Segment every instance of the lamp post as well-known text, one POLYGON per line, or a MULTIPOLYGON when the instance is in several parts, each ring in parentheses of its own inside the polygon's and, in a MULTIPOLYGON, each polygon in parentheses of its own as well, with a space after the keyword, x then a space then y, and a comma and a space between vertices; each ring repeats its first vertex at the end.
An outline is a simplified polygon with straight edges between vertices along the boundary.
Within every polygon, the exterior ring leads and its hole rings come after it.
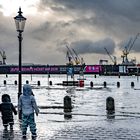
MULTIPOLYGON (((22 42, 23 38, 22 37, 22 32, 24 31, 25 21, 26 23, 26 18, 22 16, 22 12, 20 7, 18 12, 19 14, 15 17, 14 18, 16 26, 16 29, 18 33, 19 47, 19 64, 18 79, 18 100, 19 98, 19 97, 22 93, 22 42)), ((19 113, 19 119, 21 119, 21 113, 19 113)))

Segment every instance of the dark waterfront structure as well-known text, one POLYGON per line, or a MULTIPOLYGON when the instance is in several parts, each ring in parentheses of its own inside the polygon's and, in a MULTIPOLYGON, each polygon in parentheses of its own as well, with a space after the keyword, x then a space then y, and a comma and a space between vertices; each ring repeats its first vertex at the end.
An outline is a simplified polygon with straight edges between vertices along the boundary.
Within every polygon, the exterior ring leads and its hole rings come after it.
MULTIPOLYGON (((30 64, 28 65, 22 65, 22 66, 21 70, 22 74, 67 74, 67 70, 70 68, 73 68, 74 74, 80 74, 80 73, 82 70, 84 74, 91 74, 108 75, 106 76, 111 75, 117 76, 122 75, 140 75, 140 67, 139 65, 135 66, 116 65, 84 65, 86 66, 78 65, 71 66, 65 65, 40 65, 30 64)), ((0 74, 19 74, 19 69, 18 65, 1 65, 0 68, 0 74)))

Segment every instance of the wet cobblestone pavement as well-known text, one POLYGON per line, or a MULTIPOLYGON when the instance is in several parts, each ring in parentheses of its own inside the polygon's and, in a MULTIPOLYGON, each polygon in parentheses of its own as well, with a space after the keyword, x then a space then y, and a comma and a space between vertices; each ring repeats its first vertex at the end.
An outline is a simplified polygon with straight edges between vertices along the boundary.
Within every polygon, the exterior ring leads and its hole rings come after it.
MULTIPOLYGON (((83 129, 83 125, 81 126, 79 125, 74 127, 68 126, 66 127, 68 128, 63 129, 60 131, 59 131, 51 137, 47 136, 47 133, 46 135, 39 133, 37 139, 40 140, 140 140, 140 135, 139 130, 132 129, 118 128, 113 130, 111 129, 100 127, 95 127, 85 126, 83 129)), ((7 134, 4 132, 0 132, 0 139, 3 140, 22 140, 20 131, 16 131, 16 130, 12 132, 8 132, 8 134, 7 134)), ((31 137, 29 133, 27 136, 27 139, 32 139, 29 137, 31 137)))
MULTIPOLYGON (((33 90, 35 97, 40 108, 40 115, 35 117, 37 126, 37 132, 38 136, 35 140, 140 140, 140 90, 139 88, 140 84, 135 77, 123 77, 119 79, 112 77, 98 77, 94 79, 89 76, 85 82, 85 87, 83 88, 78 87, 78 88, 67 89, 64 87, 54 85, 49 88, 44 85, 39 86, 34 85, 33 90), (63 106, 63 100, 66 95, 71 97, 72 101, 73 108, 71 114, 71 118, 65 118, 64 113, 62 108, 52 108, 54 106, 63 106), (110 96, 113 97, 115 101, 115 116, 106 116, 106 98, 110 96), (89 87, 89 84, 92 79, 94 82, 94 86, 91 90, 89 87), (107 88, 103 88, 103 81, 107 81, 107 88), (132 81, 135 82, 135 88, 131 88, 130 85, 132 81), (118 80, 120 83, 120 88, 117 88, 116 83, 118 80), (45 108, 49 106, 50 108, 45 108)), ((15 120, 14 131, 6 133, 3 130, 1 119, 0 120, 0 140, 22 140, 20 125, 18 118, 18 116, 14 116, 15 120)), ((0 89, 1 94, 9 93, 14 104, 17 105, 17 87, 11 84, 6 86, 1 86, 0 89)), ((31 134, 28 128, 27 140, 31 140, 31 134)), ((60 82, 58 76, 56 81, 55 77, 51 80, 56 83, 60 82)), ((32 83, 38 81, 38 77, 34 77, 32 83)), ((22 79, 26 81, 28 77, 22 79)), ((41 80, 44 81, 43 77, 41 80)), ((9 77, 9 82, 11 79, 9 77)), ((13 81, 16 79, 11 80, 13 81)))
MULTIPOLYGON (((127 117, 127 120, 125 117, 122 119, 119 118, 115 119, 108 119, 104 117, 100 117, 100 120, 95 117, 90 117, 89 120, 77 121, 67 120, 59 121, 55 121, 48 116, 46 116, 43 114, 44 115, 40 115, 40 117, 36 118, 37 122, 38 134, 38 138, 37 136, 36 140, 140 140, 140 132, 139 134, 140 129, 136 127, 138 125, 139 127, 140 123, 140 118, 135 118, 127 117), (50 119, 46 121, 44 121, 44 117, 48 117, 50 119)), ((0 140, 22 140, 21 131, 18 125, 20 124, 15 124, 14 129, 16 130, 12 131, 8 131, 8 133, 4 131, 0 131, 0 140)), ((27 136, 27 140, 31 140, 31 136, 29 131, 28 130, 27 136)))

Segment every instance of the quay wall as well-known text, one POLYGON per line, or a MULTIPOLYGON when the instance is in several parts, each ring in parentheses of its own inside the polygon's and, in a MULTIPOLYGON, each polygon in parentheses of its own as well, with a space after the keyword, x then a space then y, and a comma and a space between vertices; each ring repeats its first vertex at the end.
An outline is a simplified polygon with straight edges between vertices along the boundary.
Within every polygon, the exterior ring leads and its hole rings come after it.
MULTIPOLYGON (((140 75, 140 67, 136 66, 132 66, 114 65, 76 65, 72 66, 66 65, 22 65, 22 69, 21 73, 24 74, 91 74, 108 75, 140 75)), ((18 65, 0 65, 0 74, 18 74, 19 72, 19 70, 18 65)))

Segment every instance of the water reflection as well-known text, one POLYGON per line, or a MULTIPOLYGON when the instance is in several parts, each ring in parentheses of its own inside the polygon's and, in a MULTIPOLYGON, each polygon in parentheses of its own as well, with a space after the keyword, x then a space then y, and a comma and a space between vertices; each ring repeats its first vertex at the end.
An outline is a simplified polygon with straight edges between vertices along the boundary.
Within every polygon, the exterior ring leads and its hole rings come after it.
MULTIPOLYGON (((123 131, 131 125, 131 129, 136 129, 140 130, 140 116, 139 112, 140 108, 140 104, 139 99, 140 101, 139 86, 139 81, 133 77, 120 77, 119 79, 116 77, 101 77, 97 76, 95 80, 93 75, 86 75, 85 88, 75 87, 66 87, 55 85, 57 83, 61 83, 66 77, 58 75, 60 76, 55 75, 55 76, 51 75, 51 80, 53 83, 53 85, 46 89, 48 85, 46 76, 39 76, 32 76, 32 81, 27 77, 22 79, 24 83, 28 79, 30 84, 34 84, 33 91, 36 99, 39 106, 44 106, 39 110, 43 113, 36 117, 38 131, 39 135, 39 139, 40 138, 48 139, 46 137, 50 135, 52 137, 58 133, 60 133, 69 127, 73 127, 79 126, 79 129, 76 131, 89 131, 93 130, 98 132, 103 135, 106 132, 110 132, 110 135, 114 135, 116 139, 113 129, 117 131, 119 130, 123 131), (71 111, 67 112, 64 111, 63 108, 49 108, 50 107, 57 106, 61 107, 65 104, 63 102, 66 95, 71 97, 72 108, 73 107, 71 111), (115 112, 106 112, 106 101, 107 97, 112 97, 115 101, 115 112), (41 86, 36 88, 36 84, 39 79, 41 82, 41 86), (132 80, 135 84, 135 89, 131 88, 131 84, 132 80), (93 81, 93 87, 94 88, 90 89, 90 81, 93 81), (106 88, 103 87, 103 81, 107 82, 106 88), (116 81, 120 82, 120 86, 118 89, 116 81), (86 128, 86 126, 84 130, 84 125, 87 125, 90 129, 86 128), (100 133, 99 129, 103 131, 100 133), (48 108, 42 108, 47 106, 48 108), (119 129, 123 127, 125 129, 119 129)), ((0 87, 1 94, 8 93, 11 97, 11 98, 15 105, 17 105, 17 86, 13 85, 7 85, 5 87, 3 86, 0 87)), ((8 84, 11 80, 11 84, 14 83, 15 77, 10 76, 6 78, 8 84)), ((15 125, 16 130, 20 130, 20 122, 17 122, 16 127, 15 125)), ((4 137, 9 137, 10 133, 3 132, 4 137)), ((0 78, 1 82, 3 82, 3 78, 0 78)), ((129 131, 131 135, 134 133, 129 131)), ((75 131, 71 129, 69 131, 75 131)), ((91 135, 94 133, 91 131, 91 135)), ((123 135, 123 133, 119 132, 123 135)))
POLYGON ((3 140, 14 140, 14 130, 3 130, 3 140))
POLYGON ((114 111, 107 111, 107 119, 115 119, 115 115, 114 111))

